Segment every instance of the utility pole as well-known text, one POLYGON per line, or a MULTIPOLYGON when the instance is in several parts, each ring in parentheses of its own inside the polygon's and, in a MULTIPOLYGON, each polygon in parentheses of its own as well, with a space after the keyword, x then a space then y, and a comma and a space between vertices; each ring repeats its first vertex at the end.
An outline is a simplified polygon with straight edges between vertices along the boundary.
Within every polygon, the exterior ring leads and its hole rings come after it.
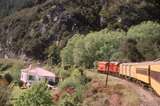
MULTIPOLYGON (((108 49, 107 53, 108 51, 108 61, 107 59, 108 63, 106 65, 106 88, 108 85, 108 78, 109 80, 108 76, 109 78, 109 73, 110 63, 110 59, 111 55, 110 57, 110 51, 108 49)), ((108 45, 109 43, 110 42, 106 42, 105 45, 108 45)))
POLYGON ((109 72, 110 61, 110 59, 106 65, 106 84, 105 82, 106 88, 108 86, 108 82, 109 72))

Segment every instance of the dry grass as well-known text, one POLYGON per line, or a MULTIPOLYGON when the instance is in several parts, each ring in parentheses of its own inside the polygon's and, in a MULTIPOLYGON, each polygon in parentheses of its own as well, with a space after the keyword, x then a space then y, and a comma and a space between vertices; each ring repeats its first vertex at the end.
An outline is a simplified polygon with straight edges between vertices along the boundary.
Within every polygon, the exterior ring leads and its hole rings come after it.
POLYGON ((92 77, 93 80, 92 81, 88 86, 88 90, 86 91, 85 98, 86 98, 83 103, 83 106, 138 106, 140 102, 140 98, 139 98, 137 93, 130 88, 131 87, 126 86, 117 79, 117 78, 109 76, 108 84, 107 88, 105 85, 105 81, 106 75, 102 74, 98 74, 95 72, 89 72, 88 70, 87 75, 87 76, 92 77))

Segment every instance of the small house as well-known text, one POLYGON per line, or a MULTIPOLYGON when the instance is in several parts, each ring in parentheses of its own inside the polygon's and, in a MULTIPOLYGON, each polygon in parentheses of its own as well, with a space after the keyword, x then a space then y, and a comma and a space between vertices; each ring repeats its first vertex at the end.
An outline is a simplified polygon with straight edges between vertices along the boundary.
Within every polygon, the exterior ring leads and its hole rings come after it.
POLYGON ((55 79, 56 81, 56 77, 55 74, 43 68, 39 67, 35 67, 33 68, 30 64, 29 68, 23 69, 21 71, 21 75, 20 79, 23 83, 28 85, 29 84, 30 85, 35 82, 40 81, 56 82, 55 79))

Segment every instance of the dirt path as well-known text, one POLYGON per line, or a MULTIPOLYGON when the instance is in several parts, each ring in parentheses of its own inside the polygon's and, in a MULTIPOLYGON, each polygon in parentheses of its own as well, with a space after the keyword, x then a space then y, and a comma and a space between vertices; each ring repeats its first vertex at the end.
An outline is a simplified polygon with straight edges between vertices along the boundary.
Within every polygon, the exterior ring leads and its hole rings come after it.
MULTIPOLYGON (((150 91, 144 89, 138 85, 134 83, 127 81, 126 80, 111 76, 109 76, 109 85, 115 83, 115 82, 121 84, 130 89, 137 94, 140 101, 139 106, 160 106, 160 97, 158 97, 151 92, 148 92, 150 91)), ((104 81, 105 81, 105 77, 107 77, 103 74, 100 74, 92 72, 87 72, 87 75, 93 78, 98 76, 98 78, 104 81)), ((124 104, 121 106, 128 106, 126 103, 126 105, 124 104)), ((133 98, 128 98, 131 99, 133 98)))

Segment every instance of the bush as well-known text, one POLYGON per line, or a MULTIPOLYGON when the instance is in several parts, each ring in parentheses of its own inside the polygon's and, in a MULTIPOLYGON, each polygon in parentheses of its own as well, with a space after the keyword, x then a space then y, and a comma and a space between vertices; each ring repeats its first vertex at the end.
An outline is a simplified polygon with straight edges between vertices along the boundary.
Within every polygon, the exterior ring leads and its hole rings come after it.
POLYGON ((63 68, 59 68, 59 75, 64 79, 70 76, 71 72, 68 70, 64 70, 63 68))
POLYGON ((4 75, 5 81, 6 79, 9 84, 13 81, 13 80, 12 76, 8 73, 4 75))
POLYGON ((33 85, 33 86, 29 89, 25 92, 19 96, 15 104, 17 106, 51 106, 53 105, 52 98, 52 97, 48 89, 46 84, 44 83, 40 83, 38 84, 33 85))
POLYGON ((83 99, 82 96, 83 93, 85 88, 85 84, 87 83, 87 77, 83 74, 82 70, 78 69, 74 69, 71 74, 70 77, 66 78, 63 82, 60 83, 59 87, 60 87, 62 91, 64 91, 68 88, 73 88, 71 89, 75 91, 71 94, 66 91, 61 97, 60 101, 59 102, 59 106, 80 106, 80 103, 81 105, 83 99))
POLYGON ((75 90, 77 91, 72 95, 71 95, 67 93, 64 94, 61 98, 59 102, 59 106, 82 106, 79 104, 81 104, 83 99, 82 96, 83 92, 82 88, 79 88, 79 90, 75 90))
POLYGON ((77 80, 77 79, 70 77, 68 78, 67 78, 62 82, 61 82, 59 86, 61 90, 65 90, 65 88, 71 87, 75 88, 79 88, 81 86, 80 81, 77 80))

